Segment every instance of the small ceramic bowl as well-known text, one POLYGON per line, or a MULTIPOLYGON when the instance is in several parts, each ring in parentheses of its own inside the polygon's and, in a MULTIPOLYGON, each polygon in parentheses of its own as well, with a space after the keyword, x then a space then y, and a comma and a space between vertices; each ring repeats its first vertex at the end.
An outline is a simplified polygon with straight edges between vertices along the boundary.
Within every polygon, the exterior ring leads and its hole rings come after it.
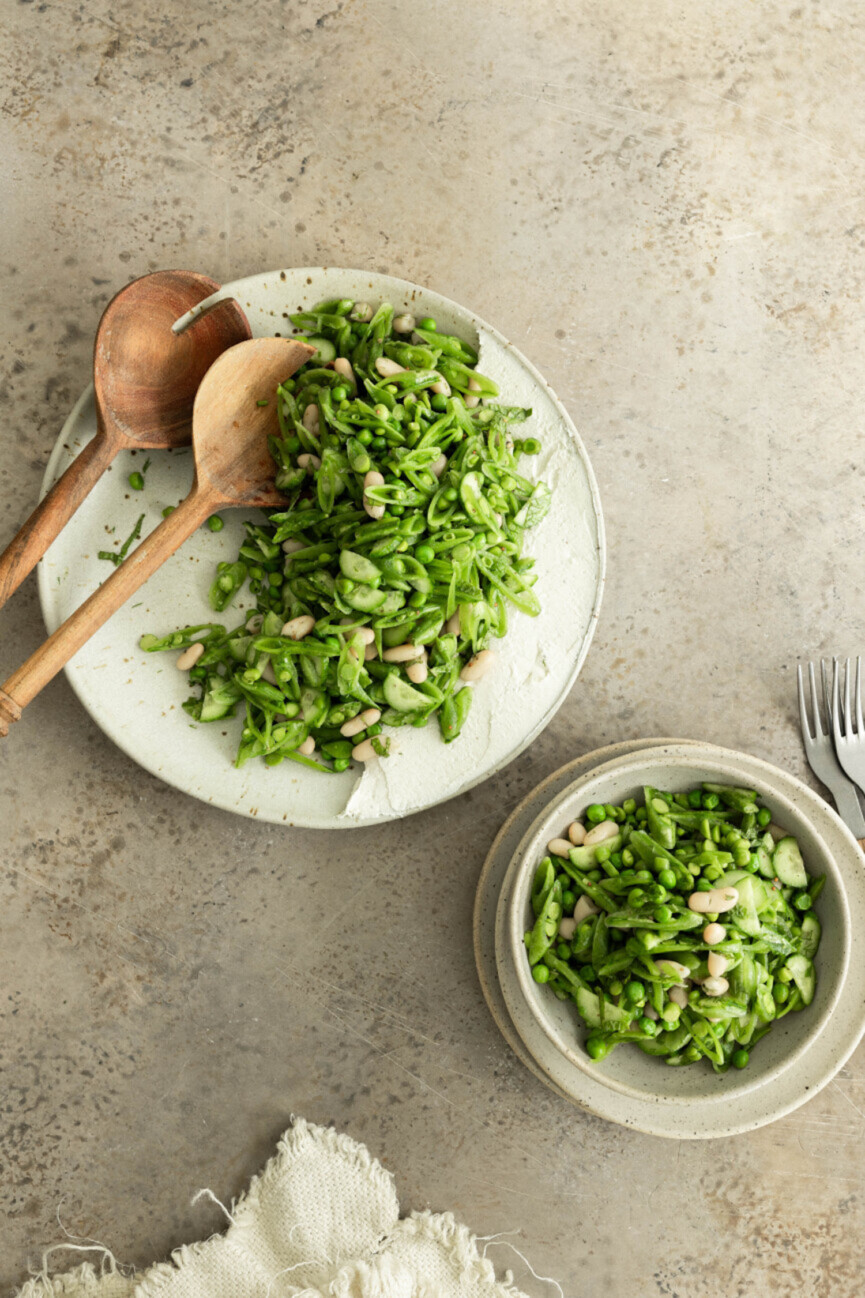
MULTIPOLYGON (((690 745, 674 756, 669 749, 649 749, 608 762, 578 779, 554 799, 532 825, 511 865, 511 886, 502 890, 508 897, 508 958, 512 960, 524 1003, 552 1045, 577 1069, 626 1098, 672 1105, 745 1103, 748 1094, 767 1086, 798 1061, 821 1034, 841 998, 850 957, 851 921, 843 879, 836 860, 807 813, 807 802, 815 796, 801 785, 804 796, 798 801, 789 776, 783 776, 784 793, 770 766, 761 763, 762 779, 754 779, 752 758, 746 771, 736 753, 710 746, 690 745), (815 960, 818 987, 811 1006, 783 1017, 753 1050, 747 1069, 717 1075, 706 1062, 674 1069, 629 1043, 618 1047, 603 1061, 592 1061, 585 1050, 586 1029, 572 1003, 559 1001, 546 987, 532 980, 523 937, 534 921, 530 900, 533 876, 551 838, 564 836, 567 826, 593 803, 621 804, 627 797, 640 799, 644 784, 676 793, 689 790, 704 781, 752 787, 772 812, 773 821, 798 838, 809 874, 828 876, 815 910, 822 924, 822 938, 815 960)), ((731 1109, 731 1129, 737 1125, 731 1109)))

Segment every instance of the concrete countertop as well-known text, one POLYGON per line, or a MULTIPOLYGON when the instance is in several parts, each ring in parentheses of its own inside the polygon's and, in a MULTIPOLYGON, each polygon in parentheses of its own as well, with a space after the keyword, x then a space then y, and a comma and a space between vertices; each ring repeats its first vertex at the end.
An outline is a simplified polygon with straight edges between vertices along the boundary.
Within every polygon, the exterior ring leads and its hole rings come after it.
MULTIPOLYGON (((541 1275, 558 1277, 568 1297, 734 1298, 742 1293, 847 1298, 860 1294, 865 1218, 865 1052, 794 1116, 750 1136, 705 1145, 654 1140, 587 1116, 554 1097, 513 1058, 485 1007, 474 970, 470 921, 475 882, 489 842, 520 796, 571 756, 616 739, 662 734, 701 738, 749 751, 807 777, 794 716, 796 658, 861 649, 865 182, 861 79, 865 15, 856 9, 737 2, 708 8, 659 0, 487 2, 144 0, 8 1, 0 11, 3 304, 0 545, 30 512, 56 432, 88 377, 92 339, 103 305, 133 275, 182 264, 225 280, 280 265, 351 264, 399 274, 464 302, 500 328, 542 368, 580 427, 599 478, 610 544, 606 602, 585 671, 555 721, 525 755, 484 786, 441 809, 381 828, 331 834, 277 829, 209 809, 149 777, 109 743, 58 679, 0 747, 2 1068, 1 1284, 14 1288, 65 1229, 107 1243, 120 1261, 143 1265, 222 1225, 217 1208, 188 1201, 202 1185, 227 1201, 260 1166, 293 1111, 351 1132, 396 1173, 406 1207, 451 1208, 481 1235, 507 1230, 541 1275)), ((0 614, 0 681, 44 636, 32 578, 0 614)), ((501 1244, 490 1254, 533 1294, 551 1293, 501 1244)))

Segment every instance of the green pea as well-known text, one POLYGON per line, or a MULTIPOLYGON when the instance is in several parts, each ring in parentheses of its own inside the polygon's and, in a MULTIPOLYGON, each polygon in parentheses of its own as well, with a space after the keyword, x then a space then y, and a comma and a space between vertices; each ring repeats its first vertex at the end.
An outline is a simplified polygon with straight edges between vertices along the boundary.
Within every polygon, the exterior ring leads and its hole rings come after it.
POLYGON ((443 493, 444 499, 451 503, 455 502, 458 498, 458 490, 454 487, 447 487, 443 493))
POLYGON ((561 960, 566 961, 569 959, 571 952, 569 944, 565 942, 559 942, 556 948, 556 953, 561 960))
POLYGON ((137 491, 143 490, 145 485, 144 479, 141 473, 136 471, 129 475, 128 480, 130 487, 137 491))
POLYGON ((703 870, 703 877, 710 882, 714 882, 722 877, 723 872, 718 866, 710 865, 703 870))
POLYGON ((605 1057, 609 1048, 605 1042, 599 1038, 590 1037, 586 1043, 586 1050, 590 1058, 594 1060, 599 1060, 605 1057))
POLYGON ((586 809, 585 818, 591 822, 595 823, 599 823, 606 819, 606 810, 604 806, 599 804, 592 804, 586 809))
POLYGON ((718 807, 720 801, 718 795, 713 793, 703 794, 702 801, 702 806, 708 810, 712 810, 718 807))
POLYGON ((639 908, 645 900, 645 893, 642 888, 636 887, 629 892, 627 897, 628 905, 633 908, 639 908))
POLYGON ((608 989, 611 995, 616 996, 622 995, 623 985, 618 979, 614 979, 609 985, 608 989))
POLYGON ((532 970, 532 976, 535 982, 540 984, 544 984, 548 982, 550 977, 550 970, 545 964, 536 964, 532 970))
POLYGON ((776 1003, 782 1005, 788 1001, 790 994, 790 989, 788 985, 780 982, 776 982, 773 987, 772 991, 773 997, 776 1003))
POLYGON ((654 909, 653 916, 655 922, 662 925, 670 922, 673 917, 673 913, 670 907, 665 905, 659 905, 654 909))
POLYGON ((443 394, 435 393, 431 398, 431 405, 434 410, 441 412, 447 411, 447 399, 443 394))
POLYGON ((214 514, 209 517, 207 524, 209 528, 212 532, 218 532, 222 530, 224 526, 224 521, 220 515, 214 514))
POLYGON ((430 317, 424 317, 418 323, 418 327, 423 330, 430 332, 434 332, 437 331, 437 324, 434 318, 430 317))
POLYGON ((684 1053, 686 1059, 690 1062, 697 1062, 701 1057, 701 1051, 695 1046, 689 1046, 684 1053))
POLYGON ((626 815, 633 815, 636 810, 636 801, 633 799, 627 799, 623 802, 622 807, 626 815))
POLYGON ((647 1016, 641 1016, 638 1021, 638 1028, 646 1035, 652 1037, 656 1036, 659 1030, 658 1024, 652 1019, 647 1016))
POLYGON ((659 873, 657 877, 659 883, 668 889, 674 888, 676 884, 676 875, 673 870, 666 866, 659 873))
POLYGON ((542 448, 542 444, 538 439, 532 438, 528 438, 523 441, 523 450, 526 455, 535 455, 539 454, 542 448))
POLYGON ((409 596, 409 605, 414 608, 421 608, 426 604, 427 597, 423 592, 415 591, 409 596))
POLYGON ((575 893, 569 889, 564 889, 562 896, 562 902, 563 910, 567 913, 572 912, 576 904, 577 899, 575 893))
POLYGON ((635 859, 634 854, 629 849, 625 848, 621 854, 621 862, 623 866, 628 867, 633 866, 635 859))
POLYGON ((435 552, 432 546, 426 544, 422 544, 414 551, 414 556, 419 563, 426 564, 432 562, 435 558, 435 552))
POLYGON ((367 428, 360 431, 357 435, 357 440, 363 445, 368 446, 373 442, 374 436, 373 431, 367 428))
POLYGON ((749 1054, 746 1049, 740 1048, 733 1053, 731 1060, 733 1067, 740 1070, 745 1068, 749 1062, 749 1054))
POLYGON ((176 506, 171 506, 169 505, 162 510, 162 517, 165 518, 169 517, 175 510, 176 506))
POLYGON ((757 823, 762 828, 766 828, 771 822, 771 812, 766 808, 761 808, 757 814, 757 823))
POLYGON ((333 765, 333 770, 338 773, 340 773, 348 769, 350 765, 350 759, 346 758, 339 758, 334 760, 333 765))
POLYGON ((624 995, 627 1002, 633 1005, 640 1005, 645 1003, 646 997, 646 990, 643 984, 636 980, 631 980, 624 986, 624 995))
POLYGON ((603 863, 609 860, 611 854, 610 852, 610 848, 603 844, 600 844, 595 851, 595 858, 599 863, 603 863))
POLYGON ((669 1025, 675 1025, 679 1021, 681 1014, 681 1007, 676 1003, 669 1000, 662 1010, 661 1016, 664 1022, 669 1025))
POLYGON ((345 387, 340 385, 333 388, 331 394, 333 401, 337 402, 341 402, 347 399, 349 395, 348 389, 345 387))

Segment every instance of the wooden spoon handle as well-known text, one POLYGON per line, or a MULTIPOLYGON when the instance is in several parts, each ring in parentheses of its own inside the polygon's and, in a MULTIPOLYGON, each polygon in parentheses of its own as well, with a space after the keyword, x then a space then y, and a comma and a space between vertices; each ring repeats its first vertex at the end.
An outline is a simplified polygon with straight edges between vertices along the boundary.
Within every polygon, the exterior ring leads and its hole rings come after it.
POLYGON ((99 432, 83 449, 45 496, 20 529, 13 540, 0 557, 0 608, 35 566, 89 493, 116 455, 119 448, 116 442, 103 432, 99 432))
POLYGON ((195 486, 190 494, 132 553, 115 571, 31 656, 4 684, 0 692, 0 736, 7 735, 9 723, 20 719, 21 711, 109 618, 196 529, 221 502, 212 494, 195 486))

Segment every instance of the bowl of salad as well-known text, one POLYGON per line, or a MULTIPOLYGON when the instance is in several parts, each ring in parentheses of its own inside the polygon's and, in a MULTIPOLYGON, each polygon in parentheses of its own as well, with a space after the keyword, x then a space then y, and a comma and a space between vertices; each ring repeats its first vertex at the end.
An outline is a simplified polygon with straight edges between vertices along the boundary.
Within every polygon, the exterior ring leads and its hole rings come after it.
MULTIPOLYGON (((705 744, 646 749, 605 763, 572 783, 537 817, 516 852, 499 902, 505 913, 506 948, 497 955, 512 964, 522 1004, 510 1007, 516 1021, 529 1019, 543 1038, 544 1048, 565 1057, 570 1067, 620 1096, 623 1116, 631 1100, 700 1109, 704 1114, 721 1105, 721 1129, 731 1132, 759 1124, 749 1119, 749 1097, 792 1071, 815 1049, 833 1016, 846 1015, 848 1055, 863 1033, 862 1005, 844 1005, 844 987, 856 940, 863 903, 860 853, 852 837, 839 854, 837 836, 829 844, 820 819, 830 816, 833 835, 847 833, 811 790, 767 764, 705 744)), ((832 1077, 847 1056, 833 1045, 817 1073, 803 1083, 800 1103, 832 1077)), ((793 1107, 788 1077, 782 1112, 793 1107)))

